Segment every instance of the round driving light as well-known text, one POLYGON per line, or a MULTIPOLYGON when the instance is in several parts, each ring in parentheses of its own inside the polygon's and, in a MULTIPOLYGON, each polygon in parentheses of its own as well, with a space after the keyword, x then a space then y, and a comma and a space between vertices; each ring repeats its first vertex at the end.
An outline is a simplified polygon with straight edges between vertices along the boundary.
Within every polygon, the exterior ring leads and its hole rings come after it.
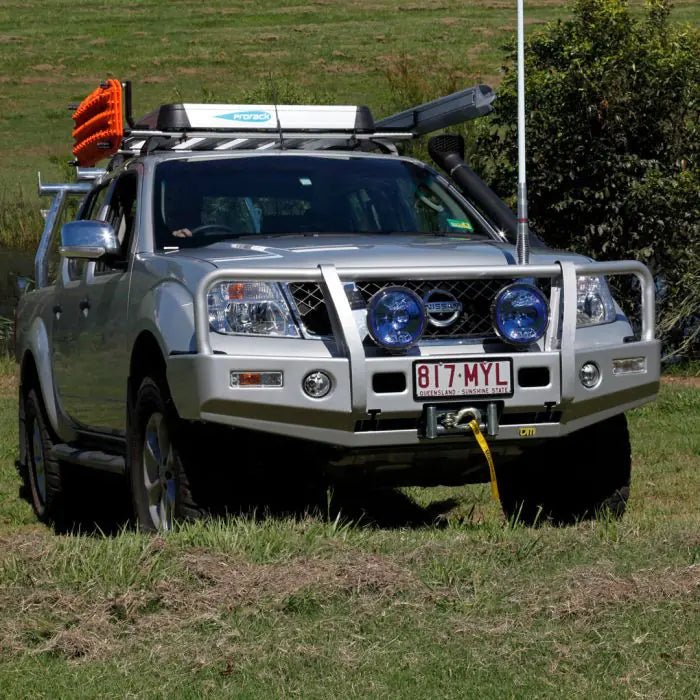
POLYGON ((418 295, 408 289, 401 287, 387 287, 378 292, 369 300, 367 317, 369 333, 376 343, 391 350, 400 350, 414 345, 420 338, 425 330, 426 322, 426 314, 424 304, 418 295))
POLYGON ((583 386, 587 388, 593 388, 598 385, 601 376, 599 368, 594 362, 587 362, 582 365, 579 371, 579 378, 583 386))
POLYGON ((316 399, 325 397, 330 391, 332 387, 332 382, 329 375, 322 371, 315 371, 306 375, 302 382, 302 387, 305 393, 312 398, 316 399))
POLYGON ((528 284, 522 283, 515 283, 501 289, 494 300, 492 311, 494 327, 498 336, 510 344, 524 346, 537 341, 543 336, 548 322, 548 306, 546 298, 540 290, 528 284))

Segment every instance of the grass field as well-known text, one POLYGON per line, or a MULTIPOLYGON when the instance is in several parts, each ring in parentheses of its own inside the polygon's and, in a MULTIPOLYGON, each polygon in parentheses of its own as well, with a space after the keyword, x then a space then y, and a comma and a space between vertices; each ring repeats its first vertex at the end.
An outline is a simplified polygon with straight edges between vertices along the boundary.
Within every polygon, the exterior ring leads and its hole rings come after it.
MULTIPOLYGON (((315 98, 321 101, 369 104, 377 116, 409 106, 416 91, 434 95, 447 86, 463 87, 481 80, 496 85, 503 57, 502 44, 515 28, 515 4, 510 0, 308 0, 270 0, 266 2, 213 0, 204 4, 190 0, 73 3, 68 0, 5 0, 0 7, 0 242, 32 245, 31 227, 40 225, 36 209, 36 171, 41 170, 47 180, 65 177, 65 163, 70 157, 72 120, 66 106, 85 97, 106 76, 134 81, 134 112, 139 116, 165 101, 242 101, 269 96, 271 76, 281 101, 315 98)), ((559 0, 527 0, 528 32, 535 26, 567 15, 567 5, 559 0)), ((693 0, 676 0, 672 16, 680 21, 697 20, 700 14, 693 0)))
MULTIPOLYGON (((304 503, 289 501, 290 514, 188 524, 166 538, 144 536, 126 528, 109 537, 93 532, 59 536, 36 523, 28 505, 17 498, 15 382, 12 365, 5 360, 0 373, 0 697, 92 698, 217 697, 256 698, 299 697, 486 698, 559 697, 594 698, 691 698, 700 696, 700 396, 697 379, 671 378, 656 403, 630 413, 634 459, 633 496, 623 522, 600 521, 571 527, 530 529, 505 523, 486 486, 395 491, 379 497, 339 495, 327 512, 305 512, 304 503), (440 513, 441 527, 430 522, 440 513)), ((118 491, 111 489, 95 496, 109 501, 118 491)))

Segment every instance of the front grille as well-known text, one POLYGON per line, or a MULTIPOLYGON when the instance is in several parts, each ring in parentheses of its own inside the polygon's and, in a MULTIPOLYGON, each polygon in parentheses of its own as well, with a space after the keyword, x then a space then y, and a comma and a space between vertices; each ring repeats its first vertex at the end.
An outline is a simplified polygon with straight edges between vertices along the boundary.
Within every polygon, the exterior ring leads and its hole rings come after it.
POLYGON ((313 335, 324 336, 331 335, 331 325, 324 298, 320 286, 316 283, 289 283, 288 288, 292 296, 301 320, 307 332, 313 335))
MULTIPOLYGON (((423 337, 427 339, 444 339, 489 338, 494 336, 491 318, 491 304, 498 291, 514 281, 506 279, 472 279, 460 280, 424 281, 420 280, 400 281, 356 281, 356 286, 366 303, 377 291, 389 286, 400 286, 410 289, 423 299, 434 289, 449 293, 462 304, 462 311, 458 318, 445 327, 437 327, 429 322, 423 337)), ((331 336, 331 326, 324 299, 319 285, 315 283, 289 283, 289 289, 304 327, 309 334, 320 336, 331 336)), ((549 295, 549 280, 541 280, 539 286, 549 295)), ((443 314, 440 318, 446 318, 449 314, 443 314)), ((440 294, 433 298, 441 299, 440 294)))

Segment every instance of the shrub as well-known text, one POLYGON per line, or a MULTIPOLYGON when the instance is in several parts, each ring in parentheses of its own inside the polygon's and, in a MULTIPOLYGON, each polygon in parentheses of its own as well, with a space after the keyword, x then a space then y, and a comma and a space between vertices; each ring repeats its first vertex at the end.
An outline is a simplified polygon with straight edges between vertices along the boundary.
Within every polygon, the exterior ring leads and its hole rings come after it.
POLYGON ((37 196, 31 197, 18 187, 16 190, 0 189, 0 249, 4 248, 18 250, 31 250, 35 248, 41 234, 44 223, 40 208, 46 202, 41 202, 37 196))
MULTIPOLYGON (((648 265, 657 279, 660 327, 668 355, 698 354, 700 335, 700 189, 698 117, 700 90, 700 34, 696 28, 670 23, 668 0, 650 0, 640 18, 631 15, 624 0, 575 0, 572 19, 549 24, 526 41, 526 104, 529 210, 532 226, 550 245, 576 250, 598 259, 636 258, 648 265)), ((515 48, 511 42, 495 112, 478 126, 473 165, 497 192, 514 205, 517 176, 517 106, 515 48)))

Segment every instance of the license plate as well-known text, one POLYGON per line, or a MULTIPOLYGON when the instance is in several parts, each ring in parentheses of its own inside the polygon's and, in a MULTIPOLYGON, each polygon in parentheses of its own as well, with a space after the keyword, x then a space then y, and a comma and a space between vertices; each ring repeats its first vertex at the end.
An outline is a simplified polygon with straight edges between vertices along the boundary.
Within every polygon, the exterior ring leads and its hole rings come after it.
POLYGON ((488 360, 462 360, 418 361, 414 363, 414 398, 419 399, 436 399, 469 396, 479 396, 512 395, 512 363, 510 359, 492 359, 488 360))

